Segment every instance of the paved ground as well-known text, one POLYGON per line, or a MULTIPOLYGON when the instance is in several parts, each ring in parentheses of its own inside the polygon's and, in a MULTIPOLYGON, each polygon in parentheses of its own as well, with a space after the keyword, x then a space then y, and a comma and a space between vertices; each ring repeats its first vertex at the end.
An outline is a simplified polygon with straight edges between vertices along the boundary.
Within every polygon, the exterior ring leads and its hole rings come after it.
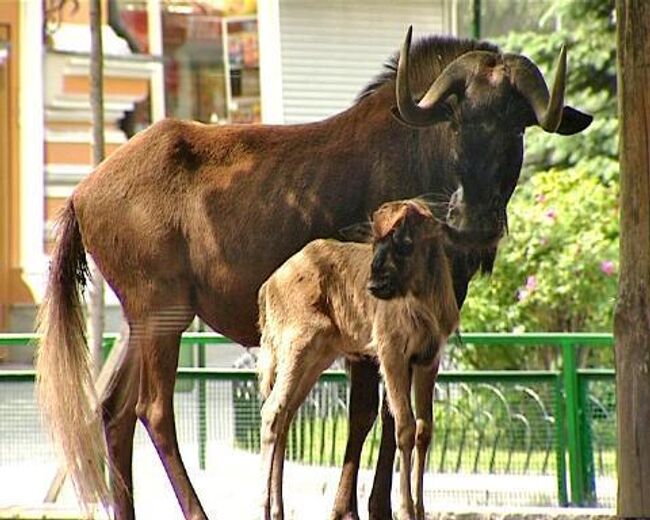
MULTIPOLYGON (((530 501, 532 496, 539 501, 547 500, 546 505, 552 505, 555 493, 553 477, 542 477, 461 475, 448 475, 428 475, 425 483, 427 510, 438 512, 432 518, 467 520, 471 518, 482 518, 516 520, 533 520, 539 518, 567 518, 565 508, 558 513, 546 508, 543 515, 537 510, 511 508, 530 501), (504 510, 497 508, 482 509, 480 505, 490 498, 492 503, 499 503, 500 496, 510 509, 504 510)), ((210 450, 210 458, 215 468, 219 466, 221 470, 202 471, 189 466, 192 479, 203 502, 209 517, 242 520, 255 520, 259 519, 260 467, 258 455, 213 446, 210 450)), ((326 518, 332 504, 339 472, 336 468, 313 467, 287 463, 285 473, 285 497, 288 520, 297 519, 326 518)), ((142 519, 171 520, 182 519, 171 487, 153 449, 145 444, 137 450, 134 468, 136 486, 135 493, 137 513, 142 519)), ((0 468, 0 507, 23 506, 36 506, 41 500, 56 469, 54 464, 21 462, 0 468)), ((365 470, 360 476, 359 487, 360 503, 364 509, 372 482, 372 474, 365 470)), ((59 503, 60 508, 74 508, 75 503, 70 486, 66 487, 59 503)), ((607 516, 611 511, 597 510, 592 513, 607 516)), ((393 496, 393 503, 398 504, 397 496, 393 496)), ((615 484, 609 483, 615 493, 615 484)))

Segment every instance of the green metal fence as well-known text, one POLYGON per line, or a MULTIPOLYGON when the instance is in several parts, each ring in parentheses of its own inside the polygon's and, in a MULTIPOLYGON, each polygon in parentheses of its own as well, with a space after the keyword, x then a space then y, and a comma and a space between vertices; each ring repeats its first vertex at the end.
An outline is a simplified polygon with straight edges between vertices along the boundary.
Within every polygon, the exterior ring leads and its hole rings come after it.
MULTIPOLYGON (((615 498, 615 466, 616 432, 614 370, 581 370, 576 368, 576 347, 613 345, 611 334, 463 334, 463 344, 550 346, 556 346, 562 358, 561 371, 498 371, 442 372, 438 379, 434 409, 435 433, 428 461, 428 475, 458 476, 427 487, 427 502, 450 501, 475 504, 613 506, 615 498)), ((205 368, 205 347, 230 341, 209 333, 187 333, 182 339, 184 347, 198 349, 198 356, 185 356, 198 360, 198 366, 180 368, 175 397, 179 439, 186 462, 208 470, 217 446, 226 445, 233 450, 255 453, 259 450, 260 402, 255 371, 205 368)), ((308 397, 292 425, 286 459, 305 465, 341 466, 348 429, 347 410, 349 387, 345 372, 326 372, 308 397)), ((36 459, 53 461, 53 454, 41 427, 33 396, 34 373, 30 370, 0 372, 0 466, 36 459)), ((362 461, 365 468, 373 468, 379 448, 380 427, 376 424, 365 444, 362 461)), ((35 340, 32 335, 0 335, 0 344, 17 348, 35 340)), ((117 337, 107 334, 105 344, 108 350, 117 337)))

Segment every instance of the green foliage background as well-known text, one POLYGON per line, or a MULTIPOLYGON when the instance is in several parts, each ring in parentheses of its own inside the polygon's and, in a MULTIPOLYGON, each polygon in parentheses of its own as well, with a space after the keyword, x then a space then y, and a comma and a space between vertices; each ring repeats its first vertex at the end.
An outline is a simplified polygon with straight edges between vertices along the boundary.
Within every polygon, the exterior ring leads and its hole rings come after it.
MULTIPOLYGON (((569 68, 566 103, 592 114, 595 119, 587 131, 572 137, 549 135, 534 127, 526 132, 526 161, 520 182, 508 208, 510 233, 502 243, 492 277, 473 280, 462 314, 462 331, 611 331, 617 285, 618 259, 618 130, 616 88, 616 63, 614 3, 608 0, 550 0, 536 31, 512 32, 497 41, 505 52, 522 52, 537 63, 550 84, 555 59, 562 43, 568 44, 569 68)), ((522 368, 554 364, 554 357, 547 352, 531 357, 531 350, 503 349, 466 345, 453 349, 452 357, 460 366, 500 368, 522 368)), ((585 352, 582 363, 612 364, 611 353, 601 351, 588 357, 585 352)), ((494 7, 496 14, 506 12, 510 0, 486 1, 484 14, 494 7)))

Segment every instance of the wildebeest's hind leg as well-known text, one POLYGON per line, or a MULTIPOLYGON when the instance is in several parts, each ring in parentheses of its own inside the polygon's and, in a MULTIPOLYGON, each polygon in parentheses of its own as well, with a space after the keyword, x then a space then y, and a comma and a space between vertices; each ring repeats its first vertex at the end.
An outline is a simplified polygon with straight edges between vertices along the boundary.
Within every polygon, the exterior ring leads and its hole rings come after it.
POLYGON ((349 407, 349 431, 342 470, 331 518, 335 520, 358 520, 357 489, 357 483, 361 454, 364 442, 377 417, 378 405, 379 372, 376 362, 369 359, 351 363, 350 370, 351 389, 349 407))
POLYGON ((140 355, 140 383, 136 413, 143 423, 153 442, 171 483, 185 518, 195 520, 207 518, 188 476, 180 455, 177 439, 174 419, 173 398, 181 334, 195 316, 189 306, 175 305, 131 323, 132 340, 140 355))
POLYGON ((101 401, 102 417, 107 444, 113 499, 114 514, 116 520, 132 520, 134 516, 132 469, 133 441, 136 420, 135 407, 137 402, 140 372, 138 354, 130 339, 118 366, 101 401))

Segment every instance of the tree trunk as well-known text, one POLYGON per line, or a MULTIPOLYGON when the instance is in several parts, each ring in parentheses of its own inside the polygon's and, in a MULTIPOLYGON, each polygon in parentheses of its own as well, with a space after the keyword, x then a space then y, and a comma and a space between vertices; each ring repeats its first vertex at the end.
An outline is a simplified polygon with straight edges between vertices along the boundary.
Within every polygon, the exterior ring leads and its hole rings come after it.
MULTIPOLYGON (((105 154, 104 145, 103 72, 103 49, 101 29, 102 25, 101 12, 101 0, 90 0, 90 9, 91 52, 90 63, 90 99, 92 111, 93 127, 93 162, 96 167, 103 159, 105 154)), ((89 264, 91 274, 88 295, 88 320, 89 338, 91 353, 94 363, 95 375, 99 374, 103 359, 102 337, 104 330, 104 280, 95 263, 90 259, 89 264)))
POLYGON ((650 517, 650 2, 643 0, 617 0, 618 60, 618 87, 620 124, 621 204, 620 271, 619 292, 614 321, 616 345, 618 427, 618 518, 650 517))

